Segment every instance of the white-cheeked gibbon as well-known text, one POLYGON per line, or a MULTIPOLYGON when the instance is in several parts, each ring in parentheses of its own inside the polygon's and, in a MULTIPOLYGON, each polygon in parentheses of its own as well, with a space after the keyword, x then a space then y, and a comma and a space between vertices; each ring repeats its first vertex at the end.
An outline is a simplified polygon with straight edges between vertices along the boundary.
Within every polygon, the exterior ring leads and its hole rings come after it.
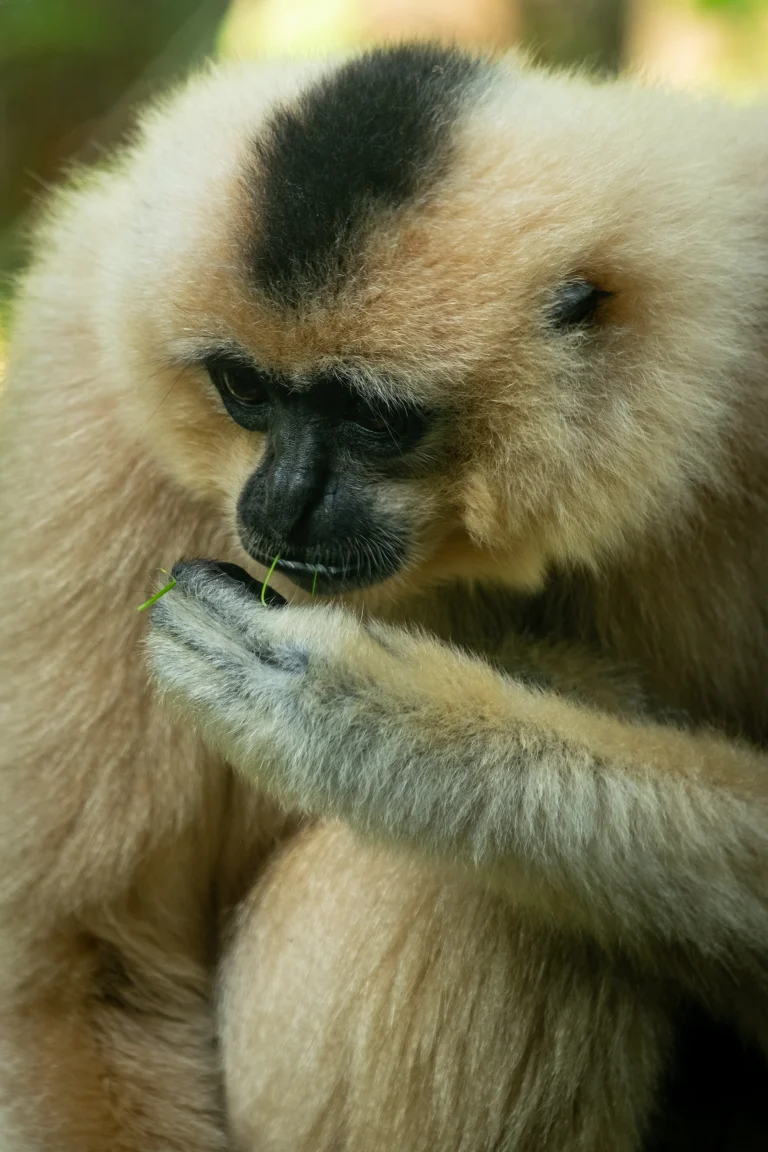
POLYGON ((0 1144, 5 1152, 632 1152, 762 1148, 768 1123, 763 1061, 768 1043, 768 361, 768 110, 541 72, 430 45, 402 45, 341 61, 211 69, 147 114, 132 146, 99 171, 78 177, 54 199, 19 291, 0 425, 0 662, 0 1144), (175 587, 142 614, 157 568, 174 566, 175 587), (269 566, 278 595, 259 593, 269 566))

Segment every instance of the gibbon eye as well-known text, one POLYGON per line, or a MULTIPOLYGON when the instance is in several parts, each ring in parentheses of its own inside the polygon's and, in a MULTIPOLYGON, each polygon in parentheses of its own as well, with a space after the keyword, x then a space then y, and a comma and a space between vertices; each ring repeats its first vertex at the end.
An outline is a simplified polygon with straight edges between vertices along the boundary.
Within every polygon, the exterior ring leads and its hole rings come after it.
POLYGON ((387 405, 382 402, 370 401, 361 396, 353 396, 348 403, 345 414, 347 420, 365 431, 386 439, 400 450, 413 446, 424 434, 428 422, 424 413, 419 409, 411 405, 387 405))
POLYGON ((267 377, 264 372, 242 361, 227 357, 220 356, 207 360, 207 368, 212 381, 225 398, 229 396, 244 406, 253 407, 267 403, 270 398, 267 386, 267 377))
POLYGON ((558 290, 554 302, 549 312, 549 322, 556 327, 566 329, 587 325, 593 322, 602 300, 611 296, 611 292, 601 289, 587 280, 579 278, 565 283, 558 290))
POLYGON ((368 431, 381 434, 387 433, 391 428, 391 423, 381 408, 369 403, 362 398, 354 400, 347 415, 352 422, 368 431))

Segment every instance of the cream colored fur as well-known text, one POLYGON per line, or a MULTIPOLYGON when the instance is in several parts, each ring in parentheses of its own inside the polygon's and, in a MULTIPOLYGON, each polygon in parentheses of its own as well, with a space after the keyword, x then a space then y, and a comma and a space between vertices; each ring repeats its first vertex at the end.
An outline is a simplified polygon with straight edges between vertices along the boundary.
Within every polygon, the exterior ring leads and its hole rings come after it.
POLYGON ((380 223, 368 245, 363 273, 334 305, 287 318, 250 287, 243 258, 254 223, 243 168, 267 109, 328 65, 237 69, 204 75, 151 115, 129 154, 56 199, 20 294, 0 424, 0 1144, 5 1152, 402 1149, 629 1152, 640 1147, 670 1043, 670 1007, 681 988, 768 1045, 768 775, 757 745, 766 737, 768 420, 765 402, 768 296, 767 114, 621 84, 604 86, 524 72, 502 65, 457 126, 451 167, 434 196, 380 223), (412 396, 451 403, 458 416, 449 471, 386 493, 419 541, 404 571, 382 588, 339 604, 269 612, 192 573, 156 614, 155 669, 205 731, 166 711, 148 681, 141 641, 148 620, 135 614, 157 567, 194 554, 248 563, 234 535, 234 504, 262 444, 228 419, 189 352, 221 338, 238 339, 263 363, 294 368, 352 358, 372 373, 389 368, 412 396), (447 577, 536 591, 553 571, 566 574, 577 645, 552 627, 552 647, 522 644, 510 594, 442 590, 447 577), (613 290, 598 335, 554 338, 542 319, 557 283, 579 272, 613 290), (259 664, 255 641, 272 651, 298 650, 309 663, 259 664), (290 810, 330 820, 298 836, 290 810), (532 689, 520 670, 549 680, 551 688, 532 689), (663 723, 667 711, 687 716, 685 727, 663 723))

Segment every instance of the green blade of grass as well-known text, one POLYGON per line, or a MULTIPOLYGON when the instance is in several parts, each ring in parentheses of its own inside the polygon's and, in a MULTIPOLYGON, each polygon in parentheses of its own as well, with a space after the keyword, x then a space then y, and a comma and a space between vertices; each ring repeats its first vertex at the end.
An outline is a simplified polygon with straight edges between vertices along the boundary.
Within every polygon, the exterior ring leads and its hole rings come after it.
POLYGON ((313 599, 316 593, 316 589, 318 574, 318 566, 316 565, 315 567, 312 588, 311 593, 311 597, 312 595, 313 599))
POLYGON ((280 558, 280 554, 277 554, 274 559, 269 570, 266 578, 262 585, 261 598, 262 604, 266 607, 267 605, 265 596, 269 581, 275 569, 276 565, 280 558))
POLYGON ((176 579, 172 578, 166 585, 137 608, 137 611, 142 611, 155 603, 176 585, 176 579))

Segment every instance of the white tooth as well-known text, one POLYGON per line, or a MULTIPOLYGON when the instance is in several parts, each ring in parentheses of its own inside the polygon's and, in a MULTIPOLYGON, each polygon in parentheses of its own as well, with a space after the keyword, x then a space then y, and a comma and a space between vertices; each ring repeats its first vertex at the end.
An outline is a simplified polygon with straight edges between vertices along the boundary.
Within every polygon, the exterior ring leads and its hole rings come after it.
POLYGON ((344 569, 322 565, 317 565, 299 562, 284 560, 279 560, 278 566, 285 569, 310 573, 317 571, 319 575, 334 576, 344 573, 344 569))

